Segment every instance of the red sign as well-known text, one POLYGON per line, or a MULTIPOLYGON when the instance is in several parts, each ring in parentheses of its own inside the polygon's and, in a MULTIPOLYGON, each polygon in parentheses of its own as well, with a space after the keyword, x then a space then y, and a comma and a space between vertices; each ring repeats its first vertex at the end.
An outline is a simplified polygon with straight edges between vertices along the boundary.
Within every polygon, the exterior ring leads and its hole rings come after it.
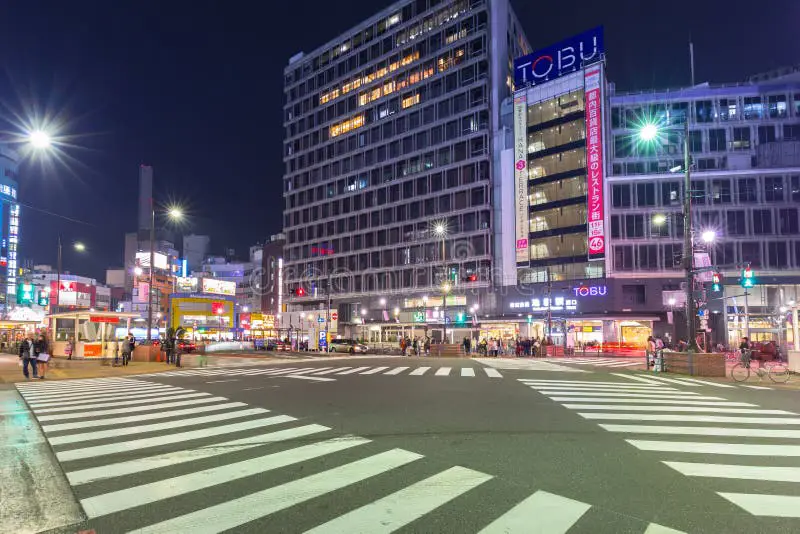
POLYGON ((338 320, 338 312, 334 311, 330 313, 331 320, 338 320))
POLYGON ((334 250, 333 248, 321 247, 312 246, 311 249, 311 254, 316 255, 332 255, 334 254, 334 250))
POLYGON ((588 195, 588 260, 602 260, 605 255, 604 201, 604 178, 602 138, 603 133, 601 79, 601 69, 599 65, 585 70, 585 112, 588 195))
POLYGON ((251 325, 251 314, 249 313, 240 313, 240 327, 244 329, 250 329, 251 325))
POLYGON ((119 324, 119 317, 94 316, 90 316, 90 322, 95 323, 102 323, 119 324))
POLYGON ((212 302, 211 306, 212 312, 215 315, 222 315, 225 311, 225 306, 224 302, 212 302))

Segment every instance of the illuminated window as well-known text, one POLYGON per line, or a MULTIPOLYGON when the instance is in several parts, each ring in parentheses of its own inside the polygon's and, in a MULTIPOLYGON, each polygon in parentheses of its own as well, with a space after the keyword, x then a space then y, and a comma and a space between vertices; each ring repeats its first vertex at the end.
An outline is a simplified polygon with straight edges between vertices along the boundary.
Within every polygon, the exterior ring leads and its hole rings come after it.
POLYGON ((415 94, 405 98, 404 97, 401 103, 402 108, 405 109, 415 105, 419 103, 420 99, 419 94, 415 94))
POLYGON ((362 114, 331 126, 329 130, 331 138, 347 133, 363 126, 365 122, 365 116, 362 114))

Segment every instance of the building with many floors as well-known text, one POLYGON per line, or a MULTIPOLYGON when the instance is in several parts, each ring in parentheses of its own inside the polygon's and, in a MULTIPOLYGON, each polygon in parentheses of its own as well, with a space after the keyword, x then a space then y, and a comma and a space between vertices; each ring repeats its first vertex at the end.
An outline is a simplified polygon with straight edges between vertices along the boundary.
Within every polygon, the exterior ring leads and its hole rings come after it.
POLYGON ((441 292, 446 280, 451 286, 448 302, 453 312, 466 312, 470 290, 489 287, 494 277, 493 260, 498 235, 493 204, 493 138, 500 121, 501 102, 512 94, 512 59, 528 52, 530 48, 508 0, 400 1, 312 51, 293 56, 285 69, 284 139, 284 280, 287 288, 286 311, 317 309, 330 295, 343 325, 383 318, 396 307, 398 322, 409 322, 420 312, 434 322, 445 316, 431 305, 420 306, 423 297, 441 292))

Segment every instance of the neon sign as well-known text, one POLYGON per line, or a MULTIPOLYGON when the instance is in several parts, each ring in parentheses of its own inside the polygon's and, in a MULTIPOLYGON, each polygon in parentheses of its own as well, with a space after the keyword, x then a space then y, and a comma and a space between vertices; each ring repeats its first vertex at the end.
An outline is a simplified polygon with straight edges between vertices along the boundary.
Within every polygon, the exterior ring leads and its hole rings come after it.
POLYGON ((581 68, 594 62, 599 61, 604 53, 603 28, 600 26, 523 57, 514 60, 514 82, 516 88, 543 83, 576 71, 581 68))
POLYGON ((608 294, 608 289, 606 285, 597 285, 591 286, 584 285, 573 288, 574 295, 577 297, 604 296, 608 294))

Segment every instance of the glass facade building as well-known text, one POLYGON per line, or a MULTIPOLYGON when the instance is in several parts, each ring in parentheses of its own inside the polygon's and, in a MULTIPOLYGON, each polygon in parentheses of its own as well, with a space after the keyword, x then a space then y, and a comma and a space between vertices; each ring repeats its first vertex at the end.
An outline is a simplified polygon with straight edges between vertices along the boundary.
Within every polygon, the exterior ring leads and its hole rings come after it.
POLYGON ((0 288, 0 309, 7 311, 16 305, 16 300, 18 277, 18 255, 20 220, 20 206, 17 199, 18 191, 18 168, 19 156, 17 152, 0 142, 0 223, 0 288))
POLYGON ((492 183, 493 171, 492 136, 499 123, 501 101, 511 95, 511 67, 513 58, 528 52, 528 44, 507 0, 401 1, 312 52, 295 55, 285 69, 284 142, 284 280, 292 305, 317 305, 330 294, 334 302, 368 306, 371 298, 395 295, 396 304, 405 296, 435 292, 446 279, 456 287, 488 287, 491 275, 493 238, 492 183), (433 231, 437 225, 446 228, 444 239, 433 231))

